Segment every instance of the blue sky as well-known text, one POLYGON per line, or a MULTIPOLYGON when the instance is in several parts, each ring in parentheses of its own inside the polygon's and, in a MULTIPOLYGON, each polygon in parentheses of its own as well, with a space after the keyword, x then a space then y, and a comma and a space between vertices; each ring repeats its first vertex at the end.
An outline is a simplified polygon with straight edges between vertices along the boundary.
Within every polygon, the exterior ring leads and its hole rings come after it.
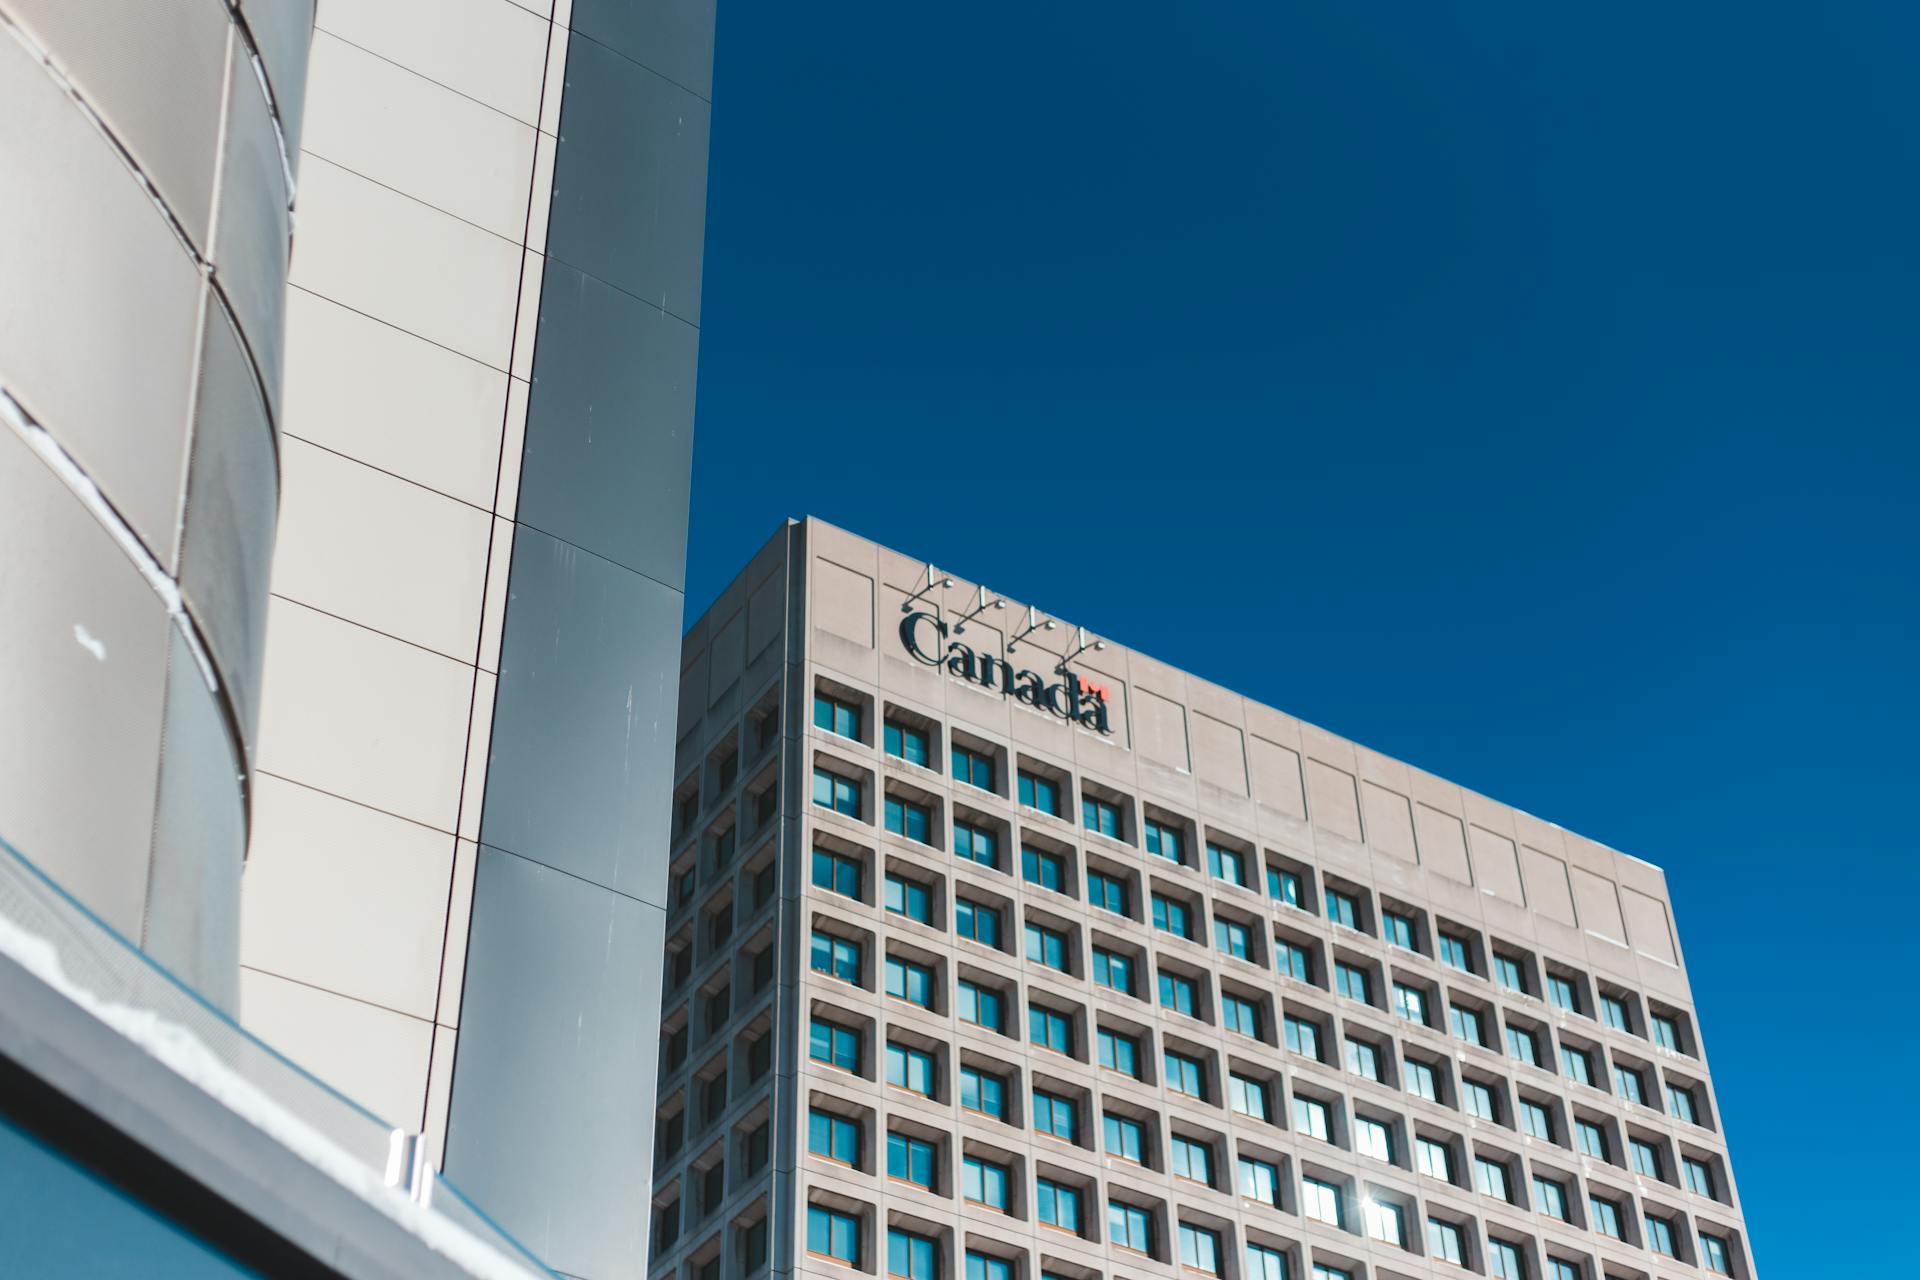
POLYGON ((813 513, 1667 869, 1759 1265, 1775 1276, 1890 1274, 1872 1236, 1808 1220, 1806 1169, 1841 1187, 1905 1187, 1913 1124, 1903 1069, 1920 1045, 1892 985, 1915 939, 1916 481, 1920 472, 1920 168, 1920 5, 1746 3, 1681 5, 1387 4, 720 6, 688 604, 693 618, 784 516, 813 513), (1889 1099, 1820 1088, 1821 1074, 1848 1066, 1883 1080, 1889 1099))

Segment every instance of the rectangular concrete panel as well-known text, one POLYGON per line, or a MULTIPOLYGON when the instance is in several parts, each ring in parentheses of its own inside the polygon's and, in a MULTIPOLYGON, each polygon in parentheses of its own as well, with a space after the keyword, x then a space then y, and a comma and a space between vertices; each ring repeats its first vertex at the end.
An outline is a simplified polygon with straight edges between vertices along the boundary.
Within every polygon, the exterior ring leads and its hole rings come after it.
POLYGON ((1627 937, 1616 886, 1612 881, 1585 868, 1574 866, 1571 870, 1577 918, 1581 928, 1602 938, 1625 945, 1627 937))
POLYGON ((1415 822, 1421 862, 1430 869, 1461 884, 1472 885, 1472 874, 1467 852, 1465 834, 1459 818, 1422 803, 1415 806, 1415 822))
POLYGON ((658 966, 664 937, 662 910, 494 848, 482 847, 477 868, 463 1010, 454 1074, 447 1144, 447 1174, 549 1265, 567 1274, 594 1277, 638 1276, 644 1272, 655 1077, 659 1050, 658 966))
POLYGON ((1294 818, 1305 818, 1306 810, 1299 755, 1294 750, 1256 735, 1252 739, 1252 759, 1255 800, 1294 818))
POLYGON ((1577 924, 1566 863, 1562 859, 1527 846, 1522 846, 1520 854, 1527 902, 1536 912, 1564 924, 1577 924))
POLYGON ((1515 844, 1511 839, 1476 825, 1469 824, 1470 853, 1474 872, 1474 883, 1486 892, 1524 906, 1525 898, 1520 875, 1515 844))
POLYGON ((1418 862, 1418 857, 1410 807, 1407 797, 1368 780, 1362 784, 1365 825, 1371 845, 1377 851, 1406 862, 1418 862))
POLYGON ((669 797, 682 596, 653 580, 523 526, 515 540, 481 840, 633 897, 660 904, 664 900, 669 797))
POLYGON ((1248 770, 1244 736, 1239 728, 1201 712, 1195 712, 1192 719, 1194 770, 1197 778, 1232 794, 1248 796, 1248 770))
POLYGON ((371 1004, 245 967, 240 974, 242 1025, 290 1059, 388 1124, 417 1131, 423 1117, 433 1024, 371 1004))
MULTIPOLYGON (((874 583, 870 576, 825 560, 816 560, 812 592, 817 605, 814 614, 816 625, 858 645, 871 648, 874 644, 874 583)), ((886 622, 895 626, 898 620, 890 614, 886 622)))
POLYGON ((564 100, 548 230, 548 255, 695 325, 699 323, 710 106, 706 101, 655 72, 576 32, 569 41, 564 100))
POLYGON ((524 445, 517 519, 679 590, 684 582, 698 333, 689 324, 556 260, 548 261, 540 294, 538 335, 524 445))
POLYGON ((1667 906, 1664 902, 1636 889, 1623 886, 1621 894, 1629 943, 1638 954, 1671 965, 1679 963, 1667 906))
POLYGON ((528 124, 538 121, 550 20, 508 0, 413 0, 398 6, 386 0, 329 0, 315 16, 316 30, 328 32, 528 124))
POLYGON ((1361 840, 1362 833, 1355 779, 1352 774, 1311 757, 1307 763, 1308 793, 1311 819, 1316 826, 1352 840, 1361 840))

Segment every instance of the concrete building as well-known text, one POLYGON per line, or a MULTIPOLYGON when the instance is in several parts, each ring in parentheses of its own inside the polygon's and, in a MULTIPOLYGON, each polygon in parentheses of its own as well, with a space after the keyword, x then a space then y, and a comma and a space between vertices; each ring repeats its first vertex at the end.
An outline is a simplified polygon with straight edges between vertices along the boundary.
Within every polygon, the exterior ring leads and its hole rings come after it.
POLYGON ((1193 1274, 1251 1280, 1489 1276, 1607 1280, 1755 1274, 1678 938, 1661 870, 1033 611, 812 519, 782 528, 688 634, 682 657, 652 1277, 890 1275, 916 1280, 1135 1280, 1193 1274))
MULTIPOLYGON (((190 1031, 245 1084, 314 1121, 354 1169, 422 1197, 442 1165, 563 1274, 634 1275, 644 1264, 669 792, 699 308, 713 25, 712 0, 175 0, 0 1, 0 175, 14 195, 0 223, 0 814, 0 942, 0 976, 43 985, 48 1022, 0 1018, 0 1052, 33 1083, 133 1141, 123 1155, 215 1180, 255 1222, 284 1205, 298 1178, 265 1176, 284 1155, 248 1128, 213 1156, 127 1121, 162 1104, 139 1085, 145 1041, 89 1092, 71 1061, 34 1053, 95 1029, 91 1001, 121 1002, 190 1031), (114 962, 71 990, 72 967, 105 954, 114 962), (40 941, 67 967, 42 971, 40 941)), ((351 1209, 281 1236, 345 1274, 436 1274, 351 1209)), ((255 1265, 294 1275, 279 1254, 255 1265)))

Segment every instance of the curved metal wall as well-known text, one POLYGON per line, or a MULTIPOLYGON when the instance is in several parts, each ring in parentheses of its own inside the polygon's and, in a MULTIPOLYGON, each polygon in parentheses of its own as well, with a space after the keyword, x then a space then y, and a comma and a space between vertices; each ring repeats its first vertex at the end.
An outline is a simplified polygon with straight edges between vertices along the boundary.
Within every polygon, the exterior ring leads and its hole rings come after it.
POLYGON ((104 919, 216 1002, 231 1008, 238 983, 238 909, 269 565, 278 499, 276 414, 298 122, 312 21, 310 0, 0 0, 0 268, 0 833, 104 919))

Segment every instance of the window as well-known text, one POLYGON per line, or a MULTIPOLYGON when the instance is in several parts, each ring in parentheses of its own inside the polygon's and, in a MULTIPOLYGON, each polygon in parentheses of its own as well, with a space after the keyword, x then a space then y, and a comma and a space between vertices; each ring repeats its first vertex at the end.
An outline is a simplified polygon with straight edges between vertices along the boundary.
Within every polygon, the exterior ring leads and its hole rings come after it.
POLYGON ((1241 996, 1223 992, 1220 999, 1221 1023, 1227 1030, 1256 1039, 1261 1035, 1260 1010, 1254 1001, 1241 996))
POLYGON ((1247 1262, 1245 1272, 1246 1280, 1291 1280, 1287 1256, 1277 1249, 1249 1242, 1246 1248, 1247 1262))
POLYGON ((1197 988, 1194 980, 1162 969, 1158 975, 1158 986, 1159 1002, 1161 1006, 1188 1016, 1197 1016, 1197 988))
POLYGON ((1477 1010, 1453 1003, 1449 1008, 1452 1033, 1457 1037, 1469 1043, 1484 1047, 1486 1043, 1481 1014, 1477 1010))
POLYGON ((957 1013, 960 1020, 996 1032, 1004 1032, 1004 998, 1001 992, 964 979, 957 983, 957 1013))
POLYGON ((1712 1273, 1729 1276, 1733 1274, 1731 1260, 1731 1248, 1727 1239, 1703 1231, 1698 1234, 1700 1249, 1700 1265, 1712 1273))
POLYGON ((1488 1275, 1504 1280, 1526 1280, 1527 1275, 1523 1253, 1517 1244, 1490 1236, 1488 1242, 1488 1275))
POLYGON ((1029 1041, 1036 1046, 1065 1054, 1072 1053, 1072 1032, 1071 1019, 1065 1014, 1037 1005, 1029 1005, 1029 1041))
POLYGON ((1666 1088, 1669 1114, 1676 1118, 1691 1124, 1699 1124, 1698 1112, 1693 1091, 1689 1086, 1669 1083, 1666 1088))
POLYGON ((1656 1179, 1663 1177, 1659 1148, 1642 1139, 1630 1137, 1628 1141, 1630 1166, 1639 1174, 1656 1179))
POLYGON ((1209 873, 1215 878, 1240 887, 1247 886, 1245 858, 1243 854, 1209 842, 1206 847, 1209 873))
POLYGON ((1551 1113, 1546 1105, 1522 1097, 1518 1104, 1522 1130, 1530 1136, 1548 1141, 1554 1141, 1551 1113))
POLYGON ((1240 1195, 1274 1207, 1280 1207, 1279 1172, 1276 1164, 1242 1154, 1237 1161, 1237 1187, 1240 1195))
POLYGON ((890 794, 885 800, 884 811, 885 830, 919 843, 930 843, 931 815, 927 806, 890 794))
POLYGON ((1399 1017, 1423 1025, 1428 1025, 1428 1004, 1427 993, 1421 989, 1402 982, 1394 982, 1394 1008, 1399 1017))
POLYGON ((1647 1247, 1665 1256, 1678 1258, 1673 1224, 1671 1220, 1650 1213, 1643 1215, 1646 1232, 1646 1241, 1647 1247))
POLYGON ((1527 986, 1522 962, 1516 957, 1495 951, 1493 957, 1493 966, 1496 979, 1505 988, 1523 994, 1527 993, 1527 986))
POLYGON ((1036 1131, 1071 1142, 1077 1141, 1077 1117, 1075 1105, 1070 1099, 1035 1087, 1032 1092, 1034 1127, 1036 1131))
POLYGON ((1426 1137, 1417 1137, 1415 1141, 1416 1164, 1422 1173, 1448 1183, 1453 1182, 1451 1152, 1446 1144, 1426 1137))
POLYGON ((817 1017, 812 1020, 810 1027, 809 1055, 811 1059, 856 1072, 860 1065, 860 1033, 817 1017))
POLYGON ((1089 905, 1123 915, 1128 912, 1128 898, 1126 883, 1119 878, 1090 868, 1087 873, 1088 897, 1089 905))
POLYGON ((954 825, 954 856, 994 870, 999 870, 996 838, 992 832, 967 823, 956 821, 954 825))
POLYGON ((1649 1024, 1654 1042, 1662 1048, 1682 1053, 1681 1035, 1678 1021, 1674 1017, 1658 1013, 1650 1013, 1649 1024))
POLYGON ((1323 1141, 1332 1142, 1330 1110, 1326 1103, 1318 1099, 1296 1094, 1293 1100, 1294 1127, 1299 1132, 1323 1141))
POLYGON ((1059 787, 1055 781, 1026 771, 1019 771, 1017 781, 1018 801, 1022 806, 1033 808, 1050 815, 1059 816, 1059 787))
POLYGON ((1004 1213, 1009 1211, 1010 1170, 1007 1166, 989 1161, 977 1156, 969 1155, 963 1159, 963 1196, 967 1201, 984 1205, 1004 1213))
POLYGON ((858 740, 860 736, 860 709, 855 705, 823 693, 817 693, 814 704, 814 723, 816 727, 841 736, 858 740))
POLYGON ((1483 1082, 1464 1077, 1461 1082, 1461 1089, 1463 1109, 1474 1116, 1492 1121, 1498 1121, 1497 1105, 1492 1089, 1483 1082))
POLYGON ((931 1008, 934 977, 931 967, 891 957, 885 961, 885 991, 887 995, 901 999, 924 1008, 931 1008))
POLYGON ((1328 1264, 1314 1263, 1312 1272, 1313 1280, 1352 1280, 1352 1273, 1328 1264))
POLYGON ((1472 974, 1471 951, 1470 944, 1463 938, 1453 934, 1441 932, 1438 939, 1440 958, 1451 967, 1463 972, 1472 974))
POLYGON ((862 979, 862 947, 860 943, 841 938, 816 930, 812 935, 810 966, 813 971, 829 974, 836 978, 856 984, 862 979))
POLYGON ((1144 1163, 1146 1156, 1146 1143, 1144 1126, 1136 1120, 1107 1111, 1103 1116, 1103 1137, 1104 1149, 1109 1155, 1135 1163, 1144 1163))
POLYGON ((998 949, 1000 938, 1000 915, 997 909, 963 898, 955 898, 955 931, 958 936, 970 939, 989 947, 998 949))
POLYGON ((1589 1198, 1589 1217, 1592 1230, 1616 1239, 1624 1239, 1619 1206, 1616 1202, 1596 1195, 1589 1198))
POLYGON ((1098 1059, 1102 1067, 1120 1072, 1135 1079, 1140 1079, 1138 1042, 1131 1037, 1101 1028, 1097 1035, 1098 1059))
POLYGON ((1559 1259, 1549 1258, 1548 1263, 1549 1280, 1583 1280, 1580 1263, 1559 1259))
POLYGON ((929 735, 924 731, 889 719, 884 726, 884 749, 887 754, 922 767, 929 767, 930 753, 929 735))
POLYGON ((1281 972, 1302 982, 1312 982, 1312 970, 1310 954, 1305 946, 1283 938, 1276 938, 1275 947, 1277 965, 1281 972))
POLYGON ((890 1041, 886 1047, 886 1080, 889 1085, 903 1088, 930 1098, 934 1096, 935 1058, 931 1052, 913 1048, 890 1041))
POLYGON ((1583 1154, 1602 1160, 1610 1160, 1608 1145, 1605 1133, 1599 1125, 1585 1119, 1576 1119, 1575 1124, 1578 1147, 1583 1154))
POLYGON ((1404 1225, 1401 1207, 1389 1202, 1369 1198, 1363 1202, 1363 1213, 1367 1236, 1397 1246, 1404 1247, 1404 1225))
POLYGON ((1205 1100, 1203 1064, 1196 1058, 1170 1049, 1163 1052, 1163 1065, 1166 1085, 1170 1090, 1205 1100))
POLYGON ((1323 1061, 1321 1050, 1320 1029, 1317 1024, 1295 1015, 1287 1015, 1284 1021, 1286 1048, 1316 1061, 1323 1061))
POLYGON ((1360 929, 1358 899, 1353 895, 1337 889, 1329 888, 1325 892, 1326 913, 1329 920, 1350 929, 1360 929))
POLYGON ((1215 945, 1217 950, 1240 960, 1251 960, 1251 932, 1247 926, 1237 921, 1216 917, 1214 923, 1215 945))
POLYGON ((806 1248, 809 1253, 829 1258, 850 1266, 859 1265, 858 1241, 859 1237, 859 1222, 853 1215, 810 1204, 808 1208, 806 1248))
POLYGON ((1266 1122, 1270 1117, 1267 1086, 1261 1081, 1238 1073, 1229 1073, 1229 1100, 1232 1111, 1266 1122))
POLYGON ((1022 846, 1022 876, 1025 881, 1055 892, 1065 893, 1066 861, 1061 856, 1026 846, 1022 846))
POLYGON ((1306 1217, 1344 1229, 1344 1215, 1341 1190, 1336 1184, 1310 1176, 1302 1176, 1302 1210, 1306 1217))
POLYGON ((1024 927, 1026 960, 1066 973, 1068 967, 1067 961, 1068 939, 1064 933, 1030 921, 1024 927))
POLYGON ((1092 951, 1092 970, 1094 981, 1099 985, 1130 995, 1134 995, 1133 972, 1133 961, 1130 957, 1095 946, 1092 951))
POLYGON ((1394 1160, 1392 1133, 1391 1129, 1387 1124, 1369 1118, 1356 1116, 1353 1123, 1353 1143, 1355 1151, 1391 1164, 1394 1160))
POLYGON ((1511 1204, 1513 1198, 1509 1172, 1505 1163, 1484 1157, 1475 1157, 1475 1181, 1477 1189, 1484 1194, 1511 1204))
POLYGON ((1266 883, 1268 896, 1276 900, 1297 908, 1303 906, 1303 891, 1301 878, 1298 874, 1269 864, 1266 869, 1266 883))
POLYGON ((808 1152, 857 1168, 859 1163, 860 1129, 858 1122, 818 1109, 809 1111, 808 1152))
POLYGON ((816 767, 813 773, 812 799, 815 804, 858 819, 861 809, 861 787, 858 782, 841 777, 824 769, 816 767))
POLYGON ((992 791, 994 787, 994 761, 990 755, 955 743, 951 749, 951 772, 954 779, 983 790, 992 791))
POLYGON ((1144 824, 1144 845, 1147 853, 1177 864, 1183 863, 1180 831, 1149 818, 1144 824))
POLYGON ((1004 1122, 1006 1121, 1006 1083, 1003 1077, 971 1066, 963 1066, 960 1071, 960 1105, 962 1109, 978 1112, 1004 1122))
POLYGON ((1579 1012, 1579 1004, 1575 987, 1571 980, 1563 976, 1549 973, 1546 980, 1549 999, 1554 1006, 1569 1012, 1579 1012))
POLYGON ((1631 1018, 1626 1002, 1621 998, 1610 994, 1602 993, 1600 999, 1602 1019, 1606 1025, 1614 1029, 1626 1032, 1632 1032, 1631 1018))
POLYGON ((1209 1186, 1213 1185, 1212 1151, 1209 1146, 1176 1133, 1171 1135, 1169 1146, 1169 1162, 1172 1175, 1209 1186))
POLYGON ((1083 797, 1082 806, 1083 826, 1087 829, 1117 840, 1121 838, 1120 814, 1117 805, 1092 797, 1083 797))
POLYGON ((1464 1265, 1464 1242, 1462 1230, 1458 1225, 1437 1218, 1429 1217, 1427 1223, 1428 1250, 1431 1256, 1459 1265, 1464 1265))
POLYGON ((928 1190, 933 1189, 936 1152, 932 1143, 890 1131, 887 1138, 887 1177, 904 1181, 928 1190))
POLYGON ((1153 1251, 1152 1215, 1147 1209, 1117 1201, 1109 1201, 1108 1235, 1110 1243, 1117 1247, 1151 1255, 1153 1251))
POLYGON ((1571 1221, 1569 1212, 1566 1187, 1559 1181, 1536 1174, 1532 1179, 1532 1189, 1536 1210, 1563 1222, 1571 1221))
POLYGON ((1082 1230, 1082 1208, 1081 1191, 1044 1177, 1038 1177, 1036 1181, 1036 1217, 1039 1222, 1079 1235, 1082 1230))
POLYGON ((1614 1071, 1617 1093, 1626 1100, 1645 1106, 1646 1102, 1645 1088, 1643 1078, 1638 1070, 1629 1066, 1616 1064, 1614 1071))
POLYGON ((1696 1194, 1717 1199, 1711 1165, 1694 1157, 1682 1156, 1683 1179, 1688 1190, 1696 1194))
POLYGON ((936 1242, 931 1238, 899 1228, 889 1228, 887 1235, 888 1274, 910 1280, 938 1280, 937 1266, 938 1254, 936 1242))
POLYGON ((1178 1229, 1181 1263, 1184 1268, 1215 1275, 1220 1274, 1219 1251, 1219 1235, 1213 1231, 1182 1222, 1178 1229))
POLYGON ((1190 908, 1184 903, 1157 893, 1151 895, 1153 927, 1190 940, 1194 937, 1190 908))
POLYGON ((1014 1272, 1013 1264, 1009 1260, 969 1250, 965 1255, 965 1280, 1013 1280, 1014 1272))
POLYGON ((1416 951, 1416 926, 1413 917, 1389 909, 1382 912, 1382 935, 1389 944, 1408 951, 1416 951))
POLYGON ((1509 1024, 1506 1030, 1509 1056, 1522 1063, 1536 1067, 1540 1066, 1538 1039, 1535 1033, 1530 1029, 1509 1024))
MULTIPOLYGON (((1370 991, 1368 974, 1358 967, 1343 961, 1335 961, 1335 986, 1338 994, 1361 1003, 1370 1003, 1370 991)), ((1400 984, 1396 984, 1396 997, 1402 988, 1400 984)))
POLYGON ((1346 1070, 1351 1073, 1376 1082, 1384 1082, 1378 1048, 1369 1042, 1349 1037, 1344 1040, 1344 1059, 1346 1070))
POLYGON ((1436 1071, 1432 1065, 1418 1058, 1408 1057, 1404 1060, 1405 1070, 1405 1079, 1408 1092, 1436 1103, 1440 1100, 1436 1071))
POLYGON ((812 852, 811 883, 830 892, 856 899, 860 897, 862 884, 862 867, 857 859, 816 847, 812 852))
POLYGON ((1563 1074, 1575 1082, 1589 1086, 1593 1085, 1591 1059, 1586 1050, 1563 1044, 1561 1048, 1561 1058, 1563 1074))

